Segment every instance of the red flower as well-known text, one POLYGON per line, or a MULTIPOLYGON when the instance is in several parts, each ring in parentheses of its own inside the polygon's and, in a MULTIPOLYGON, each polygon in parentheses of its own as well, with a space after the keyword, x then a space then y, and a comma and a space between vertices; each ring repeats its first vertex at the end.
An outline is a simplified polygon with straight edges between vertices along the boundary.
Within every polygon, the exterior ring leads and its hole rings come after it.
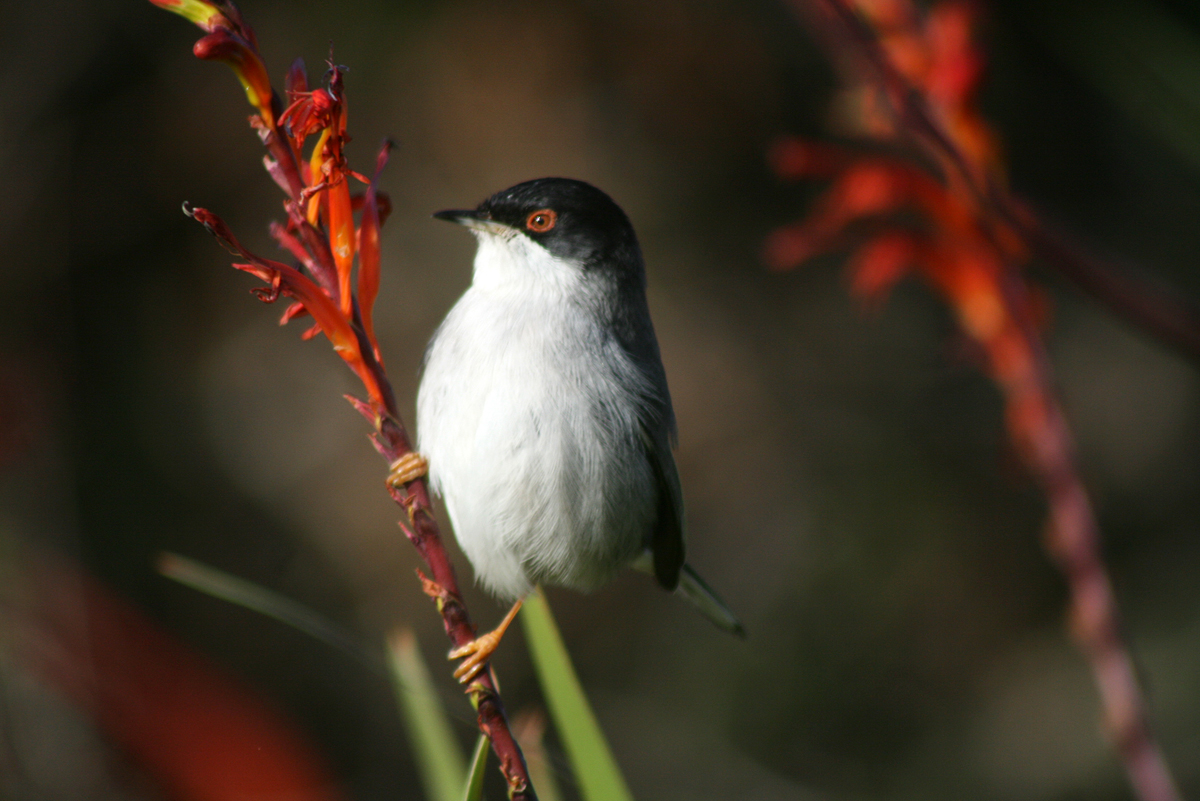
MULTIPOLYGON (((878 303, 898 280, 910 274, 922 279, 951 307, 963 332, 978 345, 988 373, 1004 394, 1006 423, 1013 442, 1044 491, 1048 504, 1047 547, 1070 583, 1073 631, 1091 660, 1111 732, 1139 798, 1177 801, 1179 796, 1145 716, 1144 703, 1120 629, 1115 598, 1098 550, 1099 531, 1072 454, 1070 433, 1055 396, 1051 371, 1039 330, 1044 303, 1022 268, 1034 248, 1080 273, 1079 260, 1066 252, 1006 189, 998 141, 974 104, 985 61, 973 39, 974 5, 960 0, 941 0, 922 12, 907 0, 808 0, 817 24, 838 57, 855 56, 853 90, 860 133, 886 146, 887 155, 860 153, 825 144, 786 138, 771 150, 771 163, 780 177, 829 179, 831 183, 804 220, 777 230, 765 244, 765 259, 775 270, 795 267, 815 254, 852 245, 847 265, 854 294, 878 303), (915 144, 920 158, 907 159, 894 153, 911 151, 915 144)), ((1179 325, 1179 314, 1146 314, 1134 303, 1139 321, 1184 342, 1197 343, 1194 327, 1179 325)))
POLYGON ((265 167, 287 195, 287 222, 271 226, 273 236, 307 272, 246 251, 216 214, 201 208, 184 209, 246 261, 233 265, 266 281, 269 287, 255 291, 262 301, 273 302, 282 294, 296 300, 283 314, 282 323, 307 314, 317 323, 304 334, 306 338, 323 331, 337 352, 363 381, 372 404, 384 409, 389 392, 378 371, 379 353, 372 326, 372 308, 379 286, 379 227, 386 214, 387 198, 375 187, 390 145, 384 144, 373 181, 350 169, 343 150, 349 139, 343 69, 331 62, 326 87, 310 89, 302 60, 295 61, 284 79, 289 103, 284 110, 268 79, 253 31, 232 5, 201 0, 152 0, 155 4, 185 16, 208 33, 194 45, 194 54, 203 59, 224 61, 233 68, 258 114, 250 119, 270 152, 265 167), (351 194, 350 179, 370 186, 365 197, 351 194), (353 274, 357 255, 359 266, 357 299, 353 274), (315 135, 316 140, 305 157, 306 142, 315 135), (355 226, 354 211, 360 210, 360 223, 355 226))
MULTIPOLYGON (((999 380, 1012 372, 1014 360, 1033 370, 1034 347, 1021 347, 1013 332, 1037 328, 1033 305, 1013 296, 1007 284, 1014 280, 1022 282, 1021 298, 1033 293, 1018 274, 1027 250, 1005 221, 983 208, 971 186, 951 168, 939 176, 921 162, 787 137, 773 147, 769 159, 777 174, 786 178, 829 178, 832 182, 802 221, 775 231, 765 244, 765 261, 776 270, 791 269, 814 255, 856 243, 847 264, 854 293, 865 300, 880 303, 895 283, 910 274, 922 279, 951 305, 962 328, 989 355, 989 372, 999 380)), ((881 51, 894 71, 917 93, 974 180, 1000 179, 997 140, 974 105, 985 62, 971 37, 975 14, 970 3, 947 0, 922 13, 906 0, 858 0, 859 11, 874 28, 881 51)), ((896 88, 884 80, 861 80, 853 89, 864 135, 890 144, 912 133, 903 125, 905 117, 890 107, 888 91, 896 88)))

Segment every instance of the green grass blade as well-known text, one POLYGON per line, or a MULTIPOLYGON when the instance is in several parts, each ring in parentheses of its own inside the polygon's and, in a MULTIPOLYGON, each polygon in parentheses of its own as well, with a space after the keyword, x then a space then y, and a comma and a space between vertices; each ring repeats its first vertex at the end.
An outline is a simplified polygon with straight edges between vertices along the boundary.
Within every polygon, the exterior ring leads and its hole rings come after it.
POLYGON ((471 768, 467 778, 466 788, 464 797, 465 801, 480 801, 483 797, 483 786, 490 745, 489 740, 481 734, 478 738, 473 754, 471 768))
POLYGON ((430 801, 458 801, 462 799, 466 762, 429 673, 421 657, 415 635, 410 629, 402 628, 394 631, 388 638, 388 652, 395 693, 410 740, 423 786, 430 801))
POLYGON ((521 617, 532 657, 550 713, 568 756, 584 801, 632 801, 632 796, 583 691, 543 594, 539 589, 526 597, 521 617))
MULTIPOLYGON (((427 798, 431 801, 459 801, 462 797, 465 760, 439 696, 421 658, 415 637, 410 630, 400 629, 389 638, 387 665, 415 754, 427 798)), ((303 632, 327 644, 356 656, 371 668, 382 670, 384 666, 378 651, 369 649, 353 635, 300 603, 246 580, 175 553, 165 552, 159 555, 158 570, 162 575, 212 596, 267 616, 303 632)))
POLYGON ((157 570, 161 575, 201 592, 273 619, 302 632, 330 646, 356 657, 371 669, 382 672, 385 666, 378 650, 370 648, 354 635, 301 603, 247 580, 208 565, 172 552, 161 552, 158 557, 157 570))

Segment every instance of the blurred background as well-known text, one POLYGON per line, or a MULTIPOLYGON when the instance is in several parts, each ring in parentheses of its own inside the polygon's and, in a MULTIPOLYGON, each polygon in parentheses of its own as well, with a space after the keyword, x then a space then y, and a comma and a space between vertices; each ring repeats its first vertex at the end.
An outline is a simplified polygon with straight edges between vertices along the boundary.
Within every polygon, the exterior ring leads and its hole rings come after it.
MULTIPOLYGON (((751 636, 737 642, 636 574, 589 596, 550 592, 568 647, 637 798, 1126 799, 1130 790, 1102 733, 1090 672, 1063 630, 1064 584, 1041 550, 1044 503, 1008 446, 996 389, 963 357, 949 313, 920 286, 905 283, 881 310, 867 314, 849 298, 837 255, 784 275, 768 272, 758 254, 769 231, 802 216, 820 186, 779 183, 766 168, 765 149, 778 134, 830 137, 836 81, 827 60, 786 4, 765 1, 355 2, 243 0, 276 86, 296 55, 319 77, 331 42, 348 75, 352 164, 368 173, 383 136, 399 142, 382 184, 392 200, 376 326, 405 419, 410 422, 424 343, 469 280, 473 239, 428 215, 536 176, 582 177, 608 191, 634 219, 648 262, 650 300, 675 403, 693 563, 739 612, 751 636)), ((348 799, 421 797, 388 680, 302 633, 163 579, 153 567, 161 550, 182 553, 282 593, 337 621, 373 647, 398 624, 415 628, 465 745, 475 736, 471 708, 448 678, 440 622, 413 576, 419 558, 400 533, 364 423, 339 396, 357 389, 322 337, 307 343, 246 291, 255 285, 179 207, 185 199, 221 214, 250 248, 272 255, 266 222, 282 216, 240 88, 228 69, 192 58, 195 27, 144 2, 48 0, 6 6, 0 78, 0 592, 0 798, 158 799, 164 791, 57 676, 22 650, 22 630, 71 617, 85 579, 29 567, 47 558, 76 565, 288 721, 348 799), (47 619, 27 612, 48 598, 61 608, 47 619)), ((983 109, 1005 143, 1013 188, 1095 251, 1200 299, 1200 7, 1168 0, 1014 1, 989 7, 981 35, 990 64, 983 109)), ((1106 542, 1107 557, 1165 751, 1186 794, 1200 795, 1200 378, 1195 365, 1121 322, 1044 270, 1053 305, 1047 339, 1106 542)), ((494 660, 511 713, 542 706, 517 629, 494 660)), ((471 586, 467 601, 481 627, 499 620, 501 607, 471 586)))

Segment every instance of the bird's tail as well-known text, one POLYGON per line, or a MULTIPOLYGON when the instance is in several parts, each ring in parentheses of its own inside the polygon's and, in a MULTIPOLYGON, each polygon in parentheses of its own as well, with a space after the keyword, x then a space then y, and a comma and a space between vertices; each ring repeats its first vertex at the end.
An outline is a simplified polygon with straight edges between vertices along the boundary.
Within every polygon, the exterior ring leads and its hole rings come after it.
MULTIPOLYGON (((690 565, 684 563, 681 568, 677 585, 673 593, 683 598, 694 606, 718 627, 743 638, 747 635, 745 630, 734 614, 717 594, 695 571, 690 565)), ((647 548, 631 565, 634 569, 654 576, 653 553, 647 548)))
POLYGON ((699 609, 715 625, 742 638, 746 636, 745 630, 734 614, 716 593, 695 571, 691 566, 685 563, 681 569, 679 583, 674 594, 681 596, 699 609))

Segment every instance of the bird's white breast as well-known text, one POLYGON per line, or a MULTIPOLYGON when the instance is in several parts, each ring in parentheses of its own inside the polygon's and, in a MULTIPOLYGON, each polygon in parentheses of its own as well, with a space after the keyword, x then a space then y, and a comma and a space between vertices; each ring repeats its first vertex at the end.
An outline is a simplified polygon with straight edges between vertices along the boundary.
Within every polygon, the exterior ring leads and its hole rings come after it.
POLYGON ((652 524, 657 501, 650 467, 640 446, 637 390, 643 380, 624 351, 589 309, 589 288, 578 266, 557 259, 522 235, 505 237, 482 233, 472 285, 449 313, 431 344, 418 398, 418 446, 429 461, 432 487, 444 497, 458 540, 481 582, 498 595, 517 598, 538 581, 591 590, 639 553, 652 524))

